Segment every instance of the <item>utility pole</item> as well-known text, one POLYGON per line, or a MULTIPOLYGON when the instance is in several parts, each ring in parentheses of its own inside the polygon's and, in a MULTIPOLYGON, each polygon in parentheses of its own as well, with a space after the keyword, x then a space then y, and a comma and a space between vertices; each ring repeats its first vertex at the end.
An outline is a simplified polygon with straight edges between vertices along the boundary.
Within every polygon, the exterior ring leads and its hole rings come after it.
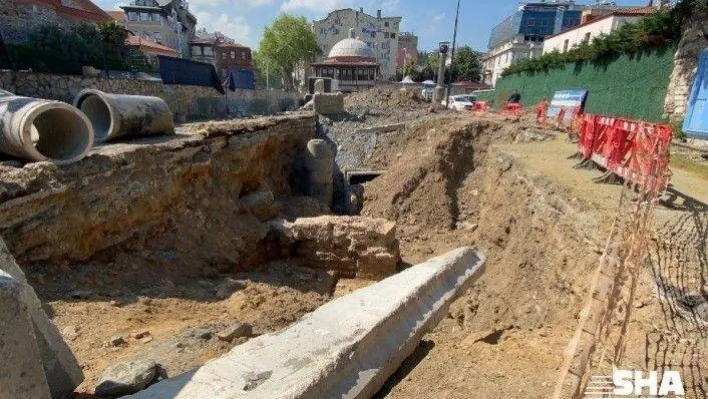
POLYGON ((444 41, 439 43, 439 59, 438 72, 437 83, 434 92, 433 97, 433 101, 437 103, 441 103, 444 99, 444 84, 445 70, 446 56, 449 49, 449 42, 444 41))
POLYGON ((453 73, 455 65, 456 36, 457 36, 458 25, 459 17, 460 4, 460 0, 457 1, 456 20, 455 18, 454 32, 452 48, 451 57, 450 80, 448 84, 447 94, 446 101, 446 108, 449 107, 449 103, 450 95, 452 87, 452 83, 453 73))

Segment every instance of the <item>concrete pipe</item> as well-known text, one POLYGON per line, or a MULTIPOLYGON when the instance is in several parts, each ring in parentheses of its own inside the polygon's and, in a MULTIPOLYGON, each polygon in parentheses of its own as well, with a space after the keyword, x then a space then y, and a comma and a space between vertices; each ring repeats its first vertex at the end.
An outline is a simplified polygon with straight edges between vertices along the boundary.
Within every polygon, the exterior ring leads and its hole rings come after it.
POLYGON ((309 194, 330 207, 332 206, 333 194, 333 183, 334 163, 335 155, 330 144, 324 140, 318 139, 314 139, 307 142, 308 158, 309 184, 309 194))
POLYGON ((48 161, 60 164, 66 164, 75 162, 84 157, 93 144, 94 135, 92 126, 87 117, 77 109, 68 104, 56 101, 17 96, 9 92, 0 90, 0 152, 13 156, 33 161, 48 161))
POLYGON ((93 125, 96 143, 103 142, 126 136, 142 136, 166 134, 173 134, 175 130, 172 114, 166 102, 159 97, 117 94, 110 94, 91 89, 87 89, 80 92, 74 100, 74 105, 86 114, 93 125))

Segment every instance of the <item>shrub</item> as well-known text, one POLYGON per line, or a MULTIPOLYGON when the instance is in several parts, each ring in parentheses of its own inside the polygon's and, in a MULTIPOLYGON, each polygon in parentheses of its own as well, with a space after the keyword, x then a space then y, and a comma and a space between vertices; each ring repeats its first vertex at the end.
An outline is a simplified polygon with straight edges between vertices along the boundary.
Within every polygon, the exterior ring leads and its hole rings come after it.
POLYGON ((698 9, 707 8, 705 0, 683 0, 675 7, 669 10, 658 10, 635 23, 627 24, 608 35, 604 35, 594 38, 591 43, 585 42, 575 46, 569 51, 565 53, 553 52, 545 54, 538 58, 522 60, 513 64, 503 72, 502 77, 523 72, 534 72, 562 68, 568 63, 593 62, 600 62, 608 58, 624 54, 633 54, 649 49, 678 43, 681 37, 681 31, 682 23, 698 9))

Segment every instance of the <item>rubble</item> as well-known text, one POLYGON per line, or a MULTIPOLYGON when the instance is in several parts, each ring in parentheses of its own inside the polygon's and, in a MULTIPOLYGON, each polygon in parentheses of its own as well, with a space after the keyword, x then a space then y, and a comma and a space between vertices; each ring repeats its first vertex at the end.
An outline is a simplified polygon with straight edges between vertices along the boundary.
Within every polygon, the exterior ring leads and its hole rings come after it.
POLYGON ((148 387, 157 378, 158 366, 153 360, 146 359, 117 364, 107 369, 103 374, 99 380, 95 391, 96 395, 103 397, 108 396, 112 397, 133 394, 138 392, 148 387))

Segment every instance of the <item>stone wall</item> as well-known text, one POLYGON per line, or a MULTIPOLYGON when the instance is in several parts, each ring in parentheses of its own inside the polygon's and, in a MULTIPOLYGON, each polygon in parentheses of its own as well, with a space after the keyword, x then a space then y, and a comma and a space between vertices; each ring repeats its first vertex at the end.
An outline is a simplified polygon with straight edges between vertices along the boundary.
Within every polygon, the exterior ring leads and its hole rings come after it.
POLYGON ((29 32, 33 29, 39 26, 48 24, 61 25, 69 24, 70 22, 58 15, 54 9, 36 3, 32 4, 10 0, 2 0, 0 3, 0 33, 6 43, 21 43, 27 40, 29 32))
POLYGON ((78 92, 88 87, 111 93, 145 95, 161 97, 168 103, 174 115, 176 122, 220 118, 231 116, 243 116, 273 114, 295 108, 298 103, 297 93, 274 91, 235 90, 235 92, 227 91, 226 97, 211 87, 180 85, 168 85, 158 81, 153 81, 130 79, 109 79, 70 75, 58 75, 26 72, 0 71, 0 88, 18 95, 58 100, 71 103, 78 92))
POLYGON ((686 110, 697 68, 697 64, 700 53, 708 47, 708 42, 704 36, 700 26, 708 26, 708 12, 694 17, 694 21, 685 24, 683 35, 674 58, 674 68, 670 80, 665 101, 665 112, 673 122, 680 122, 686 114, 686 110))
POLYGON ((196 124, 188 127, 191 132, 206 130, 212 125, 222 126, 220 133, 178 135, 99 146, 80 162, 60 167, 49 163, 32 163, 22 166, 0 165, 0 234, 19 263, 25 266, 67 264, 88 261, 98 254, 110 258, 117 254, 134 251, 156 254, 156 260, 166 273, 170 270, 188 275, 199 272, 197 268, 206 266, 251 268, 278 252, 267 249, 268 220, 278 215, 282 203, 303 192, 300 175, 304 173, 298 161, 306 151, 306 144, 316 134, 316 118, 312 113, 196 124))

